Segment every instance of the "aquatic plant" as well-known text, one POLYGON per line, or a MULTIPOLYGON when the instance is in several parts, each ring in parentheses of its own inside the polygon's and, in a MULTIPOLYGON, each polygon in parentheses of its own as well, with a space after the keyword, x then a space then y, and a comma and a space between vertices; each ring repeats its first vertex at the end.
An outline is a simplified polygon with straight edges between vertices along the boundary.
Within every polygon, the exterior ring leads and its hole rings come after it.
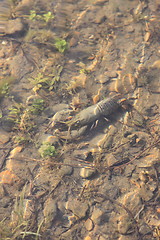
POLYGON ((15 124, 20 124, 21 118, 21 116, 24 110, 24 106, 20 103, 16 103, 10 108, 9 109, 8 120, 12 120, 15 124))
POLYGON ((52 12, 48 11, 50 12, 48 12, 44 14, 43 15, 43 20, 47 23, 52 19, 54 19, 54 14, 53 16, 52 12))
MULTIPOLYGON (((34 119, 34 115, 38 115, 39 114, 44 110, 45 104, 44 100, 40 98, 36 99, 34 99, 33 103, 30 105, 26 107, 26 105, 21 103, 17 103, 15 102, 13 106, 10 108, 9 109, 9 113, 7 119, 13 122, 14 124, 14 129, 16 130, 20 130, 24 133, 28 134, 35 129, 36 125, 34 119)), ((25 137, 26 139, 26 136, 25 137)))
POLYGON ((59 38, 58 37, 55 41, 55 44, 54 44, 56 48, 60 53, 64 53, 68 48, 68 42, 67 44, 66 40, 59 38))
POLYGON ((39 152, 42 158, 54 157, 56 155, 56 151, 55 147, 48 142, 44 142, 39 149, 39 152))
POLYGON ((9 93, 10 84, 13 82, 14 82, 15 78, 10 76, 8 77, 6 77, 2 79, 0 79, 0 98, 3 97, 8 97, 9 93))
POLYGON ((13 137, 14 142, 19 145, 23 145, 29 142, 31 142, 31 139, 27 136, 29 135, 17 135, 13 137))
POLYGON ((29 109, 29 110, 32 114, 37 115, 44 110, 44 100, 39 98, 38 99, 34 99, 34 100, 32 104, 29 109))
POLYGON ((42 14, 37 14, 35 10, 31 10, 30 12, 29 19, 33 21, 38 20, 39 20, 43 21, 47 23, 51 20, 54 19, 54 14, 53 16, 52 12, 49 11, 49 12, 42 14))
POLYGON ((38 89, 44 88, 50 91, 54 89, 55 85, 55 83, 59 81, 61 72, 62 72, 63 68, 62 66, 58 65, 57 68, 53 68, 51 73, 49 74, 47 74, 47 76, 43 73, 42 72, 38 73, 38 75, 34 77, 30 78, 29 79, 30 82, 34 84, 37 88, 38 89))
POLYGON ((8 96, 9 92, 9 85, 10 84, 6 83, 2 86, 1 90, 1 94, 5 97, 8 96))

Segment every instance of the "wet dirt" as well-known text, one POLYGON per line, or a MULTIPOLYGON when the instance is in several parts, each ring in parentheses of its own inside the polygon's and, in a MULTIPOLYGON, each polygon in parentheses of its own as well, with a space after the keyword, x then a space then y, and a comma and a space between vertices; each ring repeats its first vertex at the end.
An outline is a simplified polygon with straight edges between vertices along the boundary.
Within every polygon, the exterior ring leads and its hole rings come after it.
POLYGON ((160 5, 158 1, 118 0, 83 0, 29 1, 23 0, 12 7, 5 1, 0 2, 0 30, 2 35, 0 41, 0 98, 0 210, 0 239, 78 240, 82 239, 87 240, 148 240, 155 240, 160 238, 160 208, 159 204, 160 140, 159 132, 160 128, 160 43, 160 5), (66 122, 72 120, 78 113, 99 101, 117 94, 121 94, 122 103, 110 116, 102 117, 95 122, 89 122, 82 130, 76 125, 72 134, 68 128, 66 122), (49 20, 43 20, 48 13, 49 20), (20 27, 13 22, 20 21, 20 27), (13 12, 9 19, 9 11, 13 12), (2 12, 6 14, 4 19, 2 12))

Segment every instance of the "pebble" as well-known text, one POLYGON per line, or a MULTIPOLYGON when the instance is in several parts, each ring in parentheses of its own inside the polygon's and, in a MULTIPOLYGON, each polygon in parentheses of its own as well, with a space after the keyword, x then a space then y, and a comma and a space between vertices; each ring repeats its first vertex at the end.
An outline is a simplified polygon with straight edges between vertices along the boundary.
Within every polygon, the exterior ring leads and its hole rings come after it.
POLYGON ((13 128, 14 124, 14 121, 6 118, 2 118, 1 122, 3 130, 7 132, 11 132, 13 128))
POLYGON ((131 234, 132 235, 125 236, 123 235, 118 238, 118 240, 137 240, 137 236, 135 236, 131 234))
POLYGON ((22 146, 18 146, 14 148, 10 153, 9 158, 12 159, 10 158, 14 158, 18 155, 17 154, 21 152, 23 147, 22 146))
POLYGON ((102 216, 104 213, 101 209, 97 208, 94 208, 91 218, 93 220, 94 224, 98 224, 98 226, 101 222, 102 218, 102 216))
POLYGON ((132 213, 132 214, 136 214, 137 213, 140 208, 141 210, 142 204, 142 202, 140 196, 138 192, 132 191, 134 192, 129 192, 124 195, 122 202, 122 204, 126 206, 132 213))
POLYGON ((156 187, 156 182, 155 184, 155 188, 151 189, 150 190, 150 186, 147 184, 143 183, 142 185, 141 183, 141 189, 140 187, 139 193, 141 197, 144 201, 148 201, 151 200, 154 195, 154 191, 156 187))
POLYGON ((22 146, 18 146, 14 148, 10 153, 8 160, 6 162, 6 168, 11 171, 16 171, 19 167, 20 169, 20 165, 23 163, 21 161, 17 161, 16 159, 22 150, 23 147, 22 146))
POLYGON ((106 2, 108 2, 108 0, 96 0, 94 3, 94 5, 101 5, 105 3, 106 2))
POLYGON ((116 157, 111 153, 110 153, 106 155, 107 165, 107 167, 109 167, 116 163, 117 161, 116 157))
POLYGON ((131 33, 135 31, 135 28, 131 25, 129 25, 125 27, 126 31, 129 33, 131 33))
POLYGON ((80 171, 80 175, 81 177, 86 179, 91 177, 96 173, 96 169, 84 168, 83 167, 80 171))
MULTIPOLYGON (((9 62, 10 66, 9 67, 11 75, 12 75, 16 78, 19 79, 23 78, 26 74, 31 72, 31 70, 32 72, 34 67, 33 65, 26 57, 18 52, 17 51, 17 55, 16 55, 12 58, 11 58, 9 62)), ((27 87, 30 86, 29 83, 27 87)))
POLYGON ((65 166, 65 165, 61 167, 59 174, 61 177, 68 175, 71 175, 73 172, 73 167, 69 166, 65 166))
POLYGON ((105 238, 102 236, 101 236, 97 239, 100 240, 107 240, 107 238, 105 238))
POLYGON ((151 153, 143 157, 142 161, 139 161, 137 164, 138 167, 145 168, 151 167, 155 164, 159 162, 159 150, 157 148, 153 148, 150 152, 151 153))
POLYGON ((8 170, 5 170, 1 172, 0 175, 0 183, 12 185, 15 184, 13 183, 19 180, 19 179, 15 174, 8 170))
MULTIPOLYGON (((0 204, 1 208, 5 208, 8 209, 9 207, 10 202, 11 204, 11 200, 9 196, 6 196, 1 199, 0 200, 0 204)), ((2 221, 2 220, 1 219, 1 221, 2 221)), ((1 234, 1 236, 2 236, 2 235, 1 234)))
POLYGON ((68 209, 72 211, 74 215, 80 219, 85 217, 87 213, 88 209, 89 211, 89 207, 88 203, 79 201, 80 200, 74 199, 69 199, 67 203, 66 204, 66 209, 68 209))
POLYGON ((129 217, 129 216, 124 215, 122 216, 121 214, 121 219, 118 224, 118 232, 123 235, 129 234, 130 231, 128 230, 130 230, 133 223, 132 222, 130 218, 129 217))
POLYGON ((23 21, 19 18, 15 18, 17 19, 12 19, 7 21, 5 32, 7 34, 13 34, 19 32, 23 32, 25 29, 25 25, 21 22, 23 21))
POLYGON ((98 76, 98 81, 103 84, 104 84, 110 81, 110 78, 104 74, 100 74, 102 75, 98 76))
POLYGON ((106 15, 104 10, 100 9, 97 13, 94 21, 96 24, 99 24, 105 21, 106 19, 106 15))
POLYGON ((43 144, 44 143, 48 142, 49 143, 52 145, 56 146, 54 147, 59 147, 60 145, 60 143, 58 137, 54 136, 50 134, 41 134, 43 135, 38 135, 38 141, 43 144))
POLYGON ((92 239, 89 235, 85 237, 84 240, 92 240, 92 239))
POLYGON ((87 219, 84 224, 85 228, 89 231, 92 231, 94 227, 93 221, 91 219, 87 219))
POLYGON ((4 144, 8 142, 10 138, 10 134, 5 131, 1 130, 0 131, 0 144, 4 144))
POLYGON ((110 126, 108 129, 108 131, 104 136, 98 143, 98 147, 100 147, 102 149, 110 148, 112 146, 113 140, 114 137, 117 131, 117 128, 113 126, 110 126))

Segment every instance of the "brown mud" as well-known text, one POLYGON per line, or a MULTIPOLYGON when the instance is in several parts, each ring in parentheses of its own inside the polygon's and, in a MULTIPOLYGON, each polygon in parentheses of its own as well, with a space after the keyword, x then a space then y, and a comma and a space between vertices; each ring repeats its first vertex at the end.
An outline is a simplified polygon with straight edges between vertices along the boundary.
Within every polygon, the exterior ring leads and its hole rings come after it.
POLYGON ((16 1, 12 7, 7 1, 1 1, 0 6, 0 107, 0 239, 69 240, 156 240, 160 239, 160 209, 159 202, 160 198, 159 185, 160 159, 160 107, 160 5, 158 0, 141 1, 137 0, 79 0, 31 1, 16 1), (80 128, 77 124, 71 132, 67 125, 79 112, 104 99, 120 93, 123 103, 107 118, 102 117, 96 121, 80 128))

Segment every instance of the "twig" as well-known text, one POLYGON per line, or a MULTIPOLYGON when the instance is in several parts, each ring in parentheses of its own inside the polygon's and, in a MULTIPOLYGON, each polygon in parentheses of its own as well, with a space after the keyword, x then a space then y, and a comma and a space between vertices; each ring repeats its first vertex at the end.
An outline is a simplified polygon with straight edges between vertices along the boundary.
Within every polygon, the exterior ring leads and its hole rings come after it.
POLYGON ((105 170, 110 170, 122 167, 123 166, 125 166, 129 164, 138 158, 145 152, 151 148, 157 145, 160 141, 160 139, 157 140, 157 141, 143 150, 130 160, 127 162, 121 164, 121 161, 117 161, 116 163, 109 167, 106 167, 105 170), (118 167, 117 164, 120 164, 118 167))

